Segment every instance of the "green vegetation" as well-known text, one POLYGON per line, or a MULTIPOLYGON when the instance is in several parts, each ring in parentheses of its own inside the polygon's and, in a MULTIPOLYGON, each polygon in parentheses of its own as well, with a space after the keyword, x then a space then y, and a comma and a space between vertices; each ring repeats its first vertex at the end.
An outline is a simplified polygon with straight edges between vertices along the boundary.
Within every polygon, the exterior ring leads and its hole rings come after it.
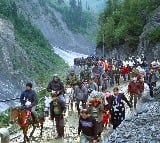
MULTIPOLYGON (((17 56, 12 54, 11 57, 12 61, 14 65, 14 69, 17 70, 21 71, 21 73, 28 76, 32 78, 36 81, 36 83, 42 87, 46 87, 46 84, 48 84, 48 81, 51 80, 51 76, 55 73, 62 75, 64 74, 64 71, 66 71, 68 67, 61 58, 52 51, 52 48, 48 41, 44 38, 43 34, 34 26, 22 16, 17 14, 17 8, 14 0, 1 0, 0 3, 0 18, 3 18, 9 20, 13 23, 14 27, 15 36, 17 44, 23 49, 26 54, 26 55, 29 60, 27 63, 23 60, 20 60, 17 56)), ((8 124, 10 117, 10 111, 8 110, 0 114, 0 123, 3 127, 8 126, 8 124)), ((38 93, 39 99, 42 99, 43 96, 49 93, 45 93, 45 91, 43 91, 38 93)), ((39 102, 39 107, 43 107, 44 106, 42 101, 39 102)), ((11 130, 17 128, 17 124, 13 125, 11 130)))
MULTIPOLYGON (((105 35, 105 39, 104 41, 107 49, 109 49, 117 46, 117 43, 121 44, 119 45, 126 44, 130 47, 136 49, 137 46, 139 42, 139 36, 142 32, 143 31, 143 27, 146 23, 148 17, 146 16, 151 15, 152 11, 160 5, 160 1, 155 0, 149 1, 151 0, 122 0, 124 1, 116 0, 108 0, 107 3, 107 7, 104 11, 100 16, 99 19, 99 23, 101 27, 97 38, 97 47, 102 47, 102 40, 103 34, 105 35)), ((154 37, 153 34, 151 37, 153 37, 156 39, 155 36, 156 34, 158 37, 158 33, 154 33, 154 37)))
POLYGON ((21 62, 14 54, 12 58, 15 70, 20 70, 23 74, 27 75, 35 80, 38 84, 42 86, 46 86, 46 82, 47 84, 50 79, 50 76, 54 73, 62 74, 62 71, 65 71, 68 67, 60 57, 55 54, 52 50, 52 48, 48 41, 44 38, 43 34, 34 26, 32 26, 30 22, 26 20, 23 16, 17 14, 17 8, 14 0, 1 0, 0 3, 0 17, 10 20, 13 24, 15 29, 15 35, 17 44, 22 47, 25 52, 26 53, 29 60, 27 64, 22 60, 21 62))
MULTIPOLYGON (((54 27, 61 28, 60 25, 57 20, 55 14, 54 16, 54 12, 49 8, 48 7, 46 0, 39 0, 39 3, 41 7, 45 9, 45 15, 50 14, 52 18, 50 20, 54 27)), ((22 4, 23 4, 23 3, 22 2, 22 4)))
POLYGON ((86 36, 91 35, 88 37, 92 37, 90 39, 94 38, 92 36, 92 35, 96 36, 95 35, 97 29, 96 18, 95 16, 94 16, 90 13, 86 11, 83 11, 82 6, 81 0, 75 1, 77 0, 70 0, 69 5, 66 5, 63 1, 59 0, 48 0, 50 4, 50 6, 54 8, 62 14, 63 18, 67 25, 70 30, 76 33, 82 33, 88 35, 86 36))
POLYGON ((2 127, 8 126, 8 125, 10 118, 9 114, 9 110, 5 110, 7 111, 1 113, 0 116, 0 126, 4 126, 2 127))
POLYGON ((148 33, 150 43, 156 44, 155 43, 159 41, 160 41, 160 27, 158 27, 152 30, 148 33))
MULTIPOLYGON (((10 116, 10 109, 9 109, 1 113, 0 114, 0 126, 4 127, 8 127, 9 126, 10 116)), ((15 122, 11 127, 10 125, 9 131, 11 131, 11 132, 16 130, 20 128, 18 124, 15 122)))

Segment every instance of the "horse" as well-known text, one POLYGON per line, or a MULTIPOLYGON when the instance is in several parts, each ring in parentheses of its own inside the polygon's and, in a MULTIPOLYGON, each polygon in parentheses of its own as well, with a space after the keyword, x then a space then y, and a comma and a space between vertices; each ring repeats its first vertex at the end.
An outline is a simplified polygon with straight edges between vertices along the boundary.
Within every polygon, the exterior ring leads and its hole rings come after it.
MULTIPOLYGON (((10 122, 12 123, 17 122, 23 131, 24 136, 23 140, 24 138, 24 143, 26 143, 26 141, 29 142, 29 138, 30 136, 31 138, 37 126, 34 122, 34 120, 31 120, 31 115, 32 117, 31 113, 32 115, 31 111, 22 107, 14 107, 16 108, 11 108, 10 122), (28 137, 27 133, 30 126, 34 127, 33 128, 31 132, 29 137, 28 137)), ((44 121, 45 121, 44 117, 44 113, 42 109, 41 113, 42 112, 40 116, 38 118, 38 124, 40 124, 41 130, 40 135, 42 138, 42 133, 44 121)))
POLYGON ((10 136, 9 131, 7 128, 0 128, 0 143, 9 143, 10 140, 9 137, 10 136))

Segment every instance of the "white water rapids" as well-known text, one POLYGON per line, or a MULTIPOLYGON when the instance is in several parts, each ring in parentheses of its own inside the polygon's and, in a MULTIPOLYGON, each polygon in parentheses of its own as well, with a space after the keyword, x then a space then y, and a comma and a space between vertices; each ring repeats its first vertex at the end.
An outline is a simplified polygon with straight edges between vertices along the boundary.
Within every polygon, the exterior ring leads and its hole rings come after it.
MULTIPOLYGON (((80 53, 78 53, 74 52, 65 50, 63 50, 57 47, 53 47, 54 52, 62 58, 69 66, 73 66, 74 64, 74 58, 77 58, 86 57, 88 56, 80 53)), ((10 103, 9 105, 8 102, 0 102, 0 113, 4 111, 10 107, 10 103)), ((5 87, 4 89, 8 91, 12 91, 12 92, 14 91, 14 87, 13 87, 8 83, 2 83, 0 80, 1 86, 2 84, 4 88, 5 87), (8 86, 9 85, 11 86, 8 86)), ((7 98, 3 98, 5 99, 9 99, 9 97, 5 97, 7 98)), ((15 103, 18 104, 19 101, 20 100, 17 100, 18 102, 15 103)))
POLYGON ((53 47, 54 52, 62 58, 69 66, 73 66, 74 64, 74 58, 76 58, 87 57, 88 55, 83 54, 75 52, 64 50, 61 49, 56 47, 53 47))

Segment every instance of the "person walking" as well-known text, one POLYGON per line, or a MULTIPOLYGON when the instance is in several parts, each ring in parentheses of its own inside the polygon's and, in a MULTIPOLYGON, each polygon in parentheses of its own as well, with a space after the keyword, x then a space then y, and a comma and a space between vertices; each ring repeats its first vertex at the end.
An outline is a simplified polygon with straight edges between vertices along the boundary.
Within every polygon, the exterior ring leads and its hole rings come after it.
POLYGON ((150 69, 150 73, 146 76, 146 82, 148 83, 150 91, 150 95, 153 99, 153 91, 154 87, 156 87, 157 78, 156 74, 155 74, 153 69, 150 69))
POLYGON ((115 73, 115 81, 117 86, 121 85, 120 84, 120 78, 121 72, 120 68, 116 68, 115 73))
POLYGON ((78 134, 78 135, 80 138, 80 143, 88 143, 86 142, 93 143, 97 143, 97 126, 96 119, 94 117, 90 115, 88 110, 87 109, 83 109, 81 113, 81 115, 79 119, 78 134))
POLYGON ((78 81, 78 86, 75 87, 75 94, 76 104, 78 112, 78 115, 80 115, 80 109, 79 105, 80 107, 80 102, 82 102, 82 108, 85 108, 86 107, 86 103, 88 94, 88 91, 86 87, 84 86, 82 81, 78 81))
POLYGON ((90 101, 90 104, 88 108, 90 114, 96 119, 97 125, 97 131, 98 137, 101 137, 101 134, 103 130, 103 121, 102 123, 104 110, 104 105, 101 98, 95 97, 90 101))
POLYGON ((121 123, 125 118, 125 109, 123 101, 125 101, 131 109, 132 107, 131 103, 127 100, 127 99, 123 93, 119 93, 119 88, 117 87, 116 86, 113 90, 113 94, 110 98, 110 105, 111 121, 112 126, 113 124, 113 129, 116 129, 121 123))
POLYGON ((140 90, 138 85, 140 84, 137 82, 137 78, 133 78, 132 82, 131 80, 128 86, 128 92, 130 95, 130 102, 134 107, 134 109, 136 109, 137 101, 139 97, 140 93, 140 90), (134 99, 134 103, 133 105, 133 101, 134 99))
POLYGON ((63 138, 64 136, 64 115, 66 111, 65 101, 64 103, 64 101, 59 99, 56 94, 53 94, 52 97, 53 100, 51 101, 50 106, 50 119, 53 120, 55 119, 56 124, 56 128, 58 136, 54 138, 56 139, 63 138))

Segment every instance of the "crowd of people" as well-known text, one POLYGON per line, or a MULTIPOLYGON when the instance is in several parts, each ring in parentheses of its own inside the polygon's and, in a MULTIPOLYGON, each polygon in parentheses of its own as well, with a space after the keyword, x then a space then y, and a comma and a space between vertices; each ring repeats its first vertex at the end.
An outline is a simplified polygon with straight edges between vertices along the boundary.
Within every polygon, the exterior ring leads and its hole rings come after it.
MULTIPOLYGON (((76 102, 76 107, 78 114, 79 120, 78 131, 78 135, 80 138, 80 143, 85 143, 88 141, 91 143, 97 143, 105 126, 109 123, 113 124, 113 129, 117 128, 125 118, 125 108, 124 103, 125 101, 132 111, 134 107, 136 111, 137 100, 141 97, 144 90, 144 82, 148 85, 150 91, 150 95, 152 98, 154 97, 153 92, 154 88, 158 79, 160 67, 160 63, 156 60, 149 64, 146 59, 146 58, 143 54, 137 58, 133 56, 122 60, 114 58, 110 59, 103 58, 99 58, 95 56, 91 56, 86 58, 76 58, 74 61, 75 66, 77 66, 81 68, 80 74, 78 76, 74 69, 75 68, 71 68, 63 83, 58 75, 54 73, 52 81, 49 82, 47 89, 47 91, 51 93, 52 98, 52 102, 50 104, 50 119, 56 121, 56 127, 58 136, 55 138, 58 139, 64 137, 64 116, 67 109, 66 104, 66 96, 65 92, 67 88, 72 88, 74 92, 72 94, 70 102, 76 102), (128 96, 120 92, 121 84, 126 83, 128 87, 128 96), (114 90, 110 91, 111 87, 114 90)), ((37 104, 37 96, 32 89, 32 84, 27 82, 26 86, 26 90, 22 93, 21 98, 21 104, 25 107, 26 101, 30 101, 31 103, 29 106, 32 110, 34 118, 36 121, 36 116, 34 112, 37 104)))

